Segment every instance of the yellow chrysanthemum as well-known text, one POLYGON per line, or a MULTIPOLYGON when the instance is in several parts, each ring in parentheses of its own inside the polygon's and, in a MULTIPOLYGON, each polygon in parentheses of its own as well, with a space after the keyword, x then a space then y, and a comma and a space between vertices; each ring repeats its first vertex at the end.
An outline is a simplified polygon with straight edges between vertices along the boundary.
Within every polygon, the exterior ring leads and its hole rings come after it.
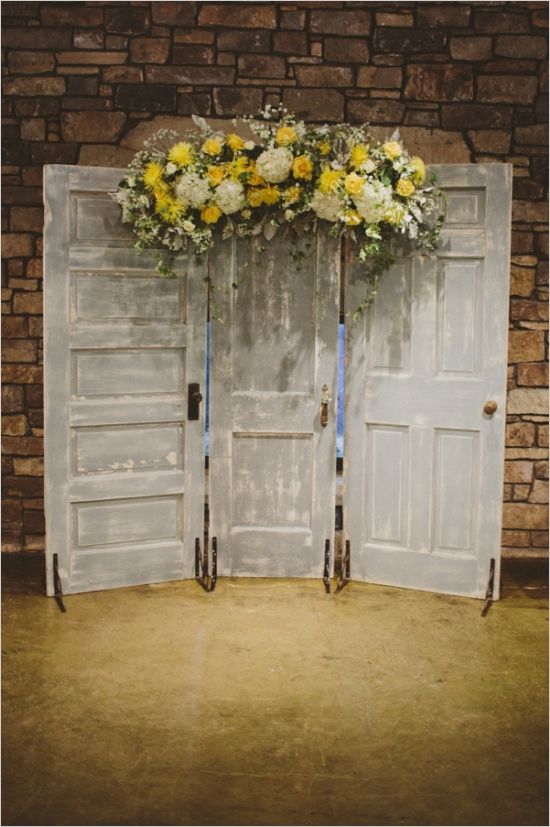
POLYGON ((403 197, 409 197, 415 192, 415 188, 411 180, 406 178, 400 178, 396 186, 396 190, 397 194, 403 197))
POLYGON ((329 155, 332 147, 328 141, 320 141, 317 146, 321 155, 325 156, 329 155))
POLYGON ((310 180, 312 176, 313 166, 311 159, 306 155, 302 155, 297 157, 296 157, 293 163, 293 174, 294 178, 299 179, 310 180))
POLYGON ((156 189, 162 181, 164 171, 164 167, 160 164, 156 162, 149 162, 146 166, 143 173, 143 181, 146 188, 150 190, 156 189))
POLYGON ((356 211, 352 210, 346 210, 343 217, 344 223, 348 226, 357 226, 361 223, 362 219, 360 215, 356 211))
POLYGON ((165 196, 156 200, 155 209, 162 219, 168 223, 175 224, 180 217, 184 212, 184 208, 182 204, 169 196, 165 196))
POLYGON ((318 179, 318 189, 324 194, 334 193, 337 189, 340 181, 345 173, 341 170, 335 170, 326 165, 318 179))
POLYGON ((279 189, 275 186, 267 186, 262 188, 261 187, 262 200, 266 205, 270 206, 275 204, 279 201, 281 197, 281 193, 279 189))
POLYGON ((187 142, 179 142, 171 148, 168 154, 168 160, 181 167, 186 167, 193 161, 193 146, 187 142))
POLYGON ((253 161, 249 163, 248 173, 249 171, 248 183, 252 186, 260 186, 265 183, 264 179, 260 176, 256 169, 255 162, 253 161))
POLYGON ((297 135, 293 128, 288 126, 281 126, 277 131, 275 137, 276 143, 281 146, 287 146, 297 140, 297 135))
POLYGON ((168 195, 170 191, 168 184, 164 180, 160 180, 155 186, 152 191, 155 198, 157 200, 161 199, 168 195))
POLYGON ((400 225, 405 215, 406 211, 404 207, 400 204, 394 202, 384 214, 384 221, 392 226, 396 226, 400 225))
POLYGON ((394 160, 402 154, 402 147, 400 143, 396 141, 391 141, 383 143, 383 150, 386 155, 390 160, 394 160))
POLYGON ((210 184, 213 186, 217 186, 221 183, 225 176, 226 172, 223 166, 215 165, 209 165, 207 171, 208 179, 210 184))
POLYGON ((206 205, 201 211, 201 219, 206 223, 210 224, 214 224, 218 221, 222 214, 221 209, 216 205, 206 205))
POLYGON ((410 160, 410 165, 413 167, 414 171, 412 178, 413 182, 418 186, 423 184, 425 180, 426 174, 426 170, 425 165, 422 159, 417 156, 413 156, 410 160))
POLYGON ((345 189, 347 194, 352 195, 358 195, 362 191, 364 184, 364 179, 362 178, 354 172, 352 172, 346 176, 345 181, 345 189))
POLYGON ((285 206, 288 206, 295 203, 300 199, 301 193, 301 188, 298 186, 293 186, 286 190, 283 195, 283 198, 285 206))
POLYGON ((260 188, 250 188, 246 194, 247 202, 251 207, 256 208, 261 206, 263 202, 263 196, 260 188))
POLYGON ((355 169, 360 168, 366 161, 368 157, 368 147, 363 144, 358 144, 352 147, 350 159, 350 165, 355 169))
POLYGON ((234 153, 244 148, 244 142, 242 138, 238 135, 234 133, 227 134, 226 140, 229 147, 234 153))
POLYGON ((229 172, 230 177, 236 180, 240 179, 240 176, 245 173, 249 171, 249 159, 245 156, 240 156, 234 159, 228 166, 229 172))
POLYGON ((221 153, 223 146, 223 141, 217 138, 210 138, 205 141, 202 146, 202 151, 206 154, 213 156, 217 156, 221 153))

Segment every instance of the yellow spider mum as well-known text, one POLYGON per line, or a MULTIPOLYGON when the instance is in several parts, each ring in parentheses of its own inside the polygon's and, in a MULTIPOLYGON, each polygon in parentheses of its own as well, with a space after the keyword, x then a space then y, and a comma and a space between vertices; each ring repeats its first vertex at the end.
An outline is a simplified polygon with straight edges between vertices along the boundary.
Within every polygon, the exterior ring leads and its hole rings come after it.
POLYGON ((329 155, 332 148, 330 143, 327 141, 320 141, 317 146, 321 155, 325 156, 329 155))
POLYGON ((306 155, 302 155, 297 157, 296 157, 293 163, 293 174, 294 178, 299 179, 310 180, 312 176, 313 166, 311 159, 306 155))
POLYGON ((262 188, 261 187, 262 200, 266 205, 270 206, 275 204, 279 201, 281 197, 281 193, 279 189, 275 186, 267 186, 262 188))
POLYGON ((400 178, 396 186, 396 190, 397 194, 403 197, 409 197, 415 192, 415 188, 411 180, 406 178, 400 178))
POLYGON ((325 166, 318 180, 318 189, 324 194, 334 193, 338 188, 339 183, 345 173, 341 170, 334 170, 327 166, 325 166))
POLYGON ((295 130, 291 127, 287 126, 281 126, 277 131, 275 135, 275 139, 277 144, 281 146, 286 146, 296 141, 297 137, 295 130))
POLYGON ((350 159, 350 165, 355 169, 360 168, 366 161, 368 157, 368 147, 363 144, 358 144, 352 147, 350 159))
POLYGON ((202 151, 206 154, 213 156, 219 155, 221 153, 223 146, 223 141, 217 138, 210 138, 205 141, 202 146, 202 151))
POLYGON ((244 140, 238 135, 234 133, 227 134, 226 140, 229 147, 234 153, 244 148, 244 140))
POLYGON ((189 165, 193 159, 193 146, 187 142, 179 142, 171 148, 168 154, 168 160, 180 167, 185 167, 189 165))
POLYGON ((155 190, 162 181, 164 173, 164 167, 160 164, 156 162, 149 162, 146 166, 143 173, 143 181, 146 188, 150 190, 155 190))
POLYGON ((206 223, 210 224, 214 224, 218 221, 222 214, 221 209, 216 205, 206 205, 201 211, 201 219, 206 223))
POLYGON ((249 168, 249 159, 245 156, 241 156, 234 159, 229 165, 229 174, 232 179, 238 180, 242 174, 248 172, 249 168))
POLYGON ((394 160, 401 155, 403 150, 401 144, 396 141, 391 141, 383 143, 383 150, 386 155, 390 160, 394 160))
POLYGON ((164 198, 157 199, 155 208, 157 212, 163 220, 170 224, 175 224, 184 212, 184 208, 182 204, 169 196, 162 197, 164 198))

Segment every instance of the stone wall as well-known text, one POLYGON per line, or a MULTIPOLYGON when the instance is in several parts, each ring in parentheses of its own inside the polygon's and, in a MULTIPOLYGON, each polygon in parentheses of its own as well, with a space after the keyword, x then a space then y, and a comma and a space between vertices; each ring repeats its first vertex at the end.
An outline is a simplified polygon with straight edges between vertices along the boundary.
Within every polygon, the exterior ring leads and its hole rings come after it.
POLYGON ((548 297, 547 172, 547 42, 548 8, 544 2, 437 3, 331 2, 236 3, 150 2, 111 3, 3 2, 4 88, 3 137, 4 166, 3 259, 3 489, 4 550, 41 551, 44 547, 42 375, 42 167, 43 163, 125 165, 144 138, 161 125, 179 124, 192 113, 226 119, 282 100, 288 108, 310 121, 368 121, 387 134, 398 125, 408 146, 432 162, 512 163, 514 167, 513 245, 510 314, 509 388, 505 478, 503 548, 507 555, 540 555, 548 546, 547 522, 548 430, 546 419, 548 297))

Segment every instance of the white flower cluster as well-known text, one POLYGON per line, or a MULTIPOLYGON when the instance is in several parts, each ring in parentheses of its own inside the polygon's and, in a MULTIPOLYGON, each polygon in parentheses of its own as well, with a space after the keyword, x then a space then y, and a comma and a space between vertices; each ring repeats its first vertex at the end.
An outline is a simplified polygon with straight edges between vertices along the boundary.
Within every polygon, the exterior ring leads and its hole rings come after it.
POLYGON ((294 157, 291 151, 284 147, 275 148, 269 149, 261 153, 256 162, 256 167, 259 174, 269 183, 279 183, 285 180, 288 176, 293 164, 294 157))
POLYGON ((217 204, 224 214, 231 215, 244 208, 245 204, 245 199, 244 188, 240 182, 231 180, 225 180, 217 187, 215 199, 217 204))
POLYGON ((211 193, 208 181, 197 173, 193 172, 187 172, 182 174, 175 188, 175 192, 178 199, 182 204, 198 209, 202 208, 210 198, 211 193))
POLYGON ((351 197, 357 209, 357 211, 367 223, 375 223, 382 220, 386 212, 392 204, 392 198, 393 192, 391 186, 384 186, 379 180, 366 181, 359 195, 358 194, 351 197))
POLYGON ((311 202, 311 207, 318 217, 325 220, 333 222, 338 220, 342 213, 342 206, 340 198, 337 194, 324 194, 316 189, 311 202))

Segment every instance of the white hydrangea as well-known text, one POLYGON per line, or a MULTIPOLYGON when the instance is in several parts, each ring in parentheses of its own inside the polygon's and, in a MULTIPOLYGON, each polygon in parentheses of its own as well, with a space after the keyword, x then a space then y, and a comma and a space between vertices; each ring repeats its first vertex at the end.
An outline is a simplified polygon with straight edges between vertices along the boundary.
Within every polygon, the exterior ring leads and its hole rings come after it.
POLYGON ((238 211, 245 206, 244 190, 242 185, 239 181, 227 180, 221 182, 216 191, 216 202, 224 214, 230 215, 238 211))
POLYGON ((256 162, 256 168, 259 174, 269 183, 279 183, 285 180, 288 176, 293 164, 293 156, 291 151, 284 147, 265 150, 258 158, 256 162))
POLYGON ((385 186, 376 180, 371 182, 366 182, 362 190, 358 195, 351 196, 358 212, 364 219, 368 223, 374 223, 380 221, 392 203, 392 190, 391 186, 385 186))
POLYGON ((192 172, 187 172, 182 175, 175 188, 176 195, 179 201, 199 210, 210 199, 211 193, 209 185, 207 180, 196 173, 192 172))
POLYGON ((342 213, 342 207, 340 199, 337 194, 323 194, 320 190, 316 190, 311 203, 311 207, 319 218, 332 222, 337 221, 342 213))

